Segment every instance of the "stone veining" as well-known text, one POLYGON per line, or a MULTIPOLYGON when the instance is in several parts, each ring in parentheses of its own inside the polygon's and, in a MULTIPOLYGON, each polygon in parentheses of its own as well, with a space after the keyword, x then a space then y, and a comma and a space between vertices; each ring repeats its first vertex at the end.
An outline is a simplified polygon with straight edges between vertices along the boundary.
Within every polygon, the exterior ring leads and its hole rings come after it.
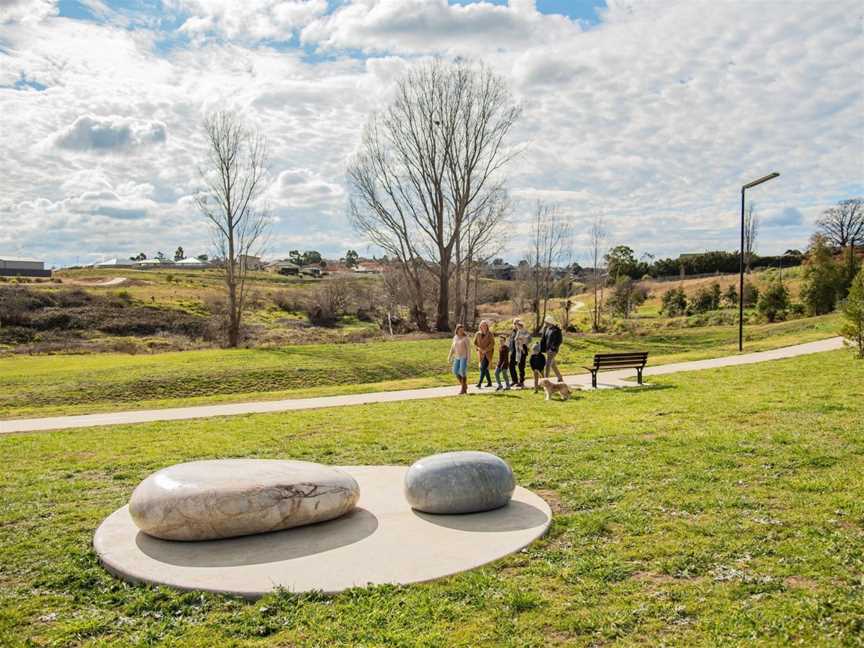
POLYGON ((308 462, 242 459, 191 462, 168 467, 146 478, 135 490, 130 501, 130 514, 136 525, 145 533, 165 540, 211 540, 280 530, 330 520, 345 514, 353 508, 359 498, 359 487, 352 477, 336 469, 308 462))

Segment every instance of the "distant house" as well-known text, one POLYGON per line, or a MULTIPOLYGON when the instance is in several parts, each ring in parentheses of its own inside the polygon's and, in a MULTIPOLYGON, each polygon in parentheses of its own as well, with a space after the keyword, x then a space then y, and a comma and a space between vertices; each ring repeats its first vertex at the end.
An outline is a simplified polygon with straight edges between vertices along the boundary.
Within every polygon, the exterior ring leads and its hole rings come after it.
POLYGON ((257 271, 264 269, 265 265, 259 256, 247 255, 239 255, 239 262, 241 266, 248 270, 257 271))
POLYGON ((44 268, 44 261, 28 258, 0 255, 0 276, 43 277, 52 277, 52 272, 44 268))
POLYGON ((299 265, 287 260, 278 260, 267 265, 266 270, 286 276, 296 276, 300 274, 301 269, 299 265))
POLYGON ((146 259, 139 261, 135 262, 135 266, 144 268, 151 267, 158 267, 163 265, 163 260, 156 258, 152 258, 150 259, 146 259))
POLYGON ((495 279, 510 281, 514 279, 517 270, 516 266, 504 261, 495 259, 498 261, 488 265, 484 270, 485 275, 495 279))
POLYGON ((385 269, 384 265, 375 261, 368 261, 359 264, 352 269, 352 272, 360 274, 382 274, 385 269))
POLYGON ((317 278, 320 278, 322 275, 322 267, 314 265, 304 266, 304 267, 300 269, 300 274, 317 278))
POLYGON ((200 260, 200 259, 193 257, 188 257, 174 262, 173 265, 180 268, 187 269, 203 269, 209 267, 209 262, 200 260))
POLYGON ((116 258, 113 258, 93 263, 90 267, 99 268, 109 267, 128 268, 135 267, 138 263, 130 260, 123 260, 116 258))

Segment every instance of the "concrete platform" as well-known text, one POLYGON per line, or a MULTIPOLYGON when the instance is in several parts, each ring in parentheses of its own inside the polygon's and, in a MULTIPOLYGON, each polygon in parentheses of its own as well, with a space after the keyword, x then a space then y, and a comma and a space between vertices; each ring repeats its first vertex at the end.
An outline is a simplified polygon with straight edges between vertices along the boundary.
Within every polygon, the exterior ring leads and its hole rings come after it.
POLYGON ((255 599, 279 587, 295 592, 318 591, 334 593, 353 587, 374 584, 405 584, 427 581, 469 570, 518 551, 543 534, 551 521, 550 507, 536 494, 517 486, 509 506, 492 511, 462 515, 433 515, 414 512, 403 496, 403 480, 407 466, 353 466, 340 468, 353 476, 360 485, 361 494, 357 509, 342 518, 309 526, 253 536, 203 542, 174 542, 155 539, 137 530, 125 506, 111 514, 96 531, 93 543, 100 560, 109 571, 128 582, 160 584, 184 590, 200 590, 231 594, 255 599))

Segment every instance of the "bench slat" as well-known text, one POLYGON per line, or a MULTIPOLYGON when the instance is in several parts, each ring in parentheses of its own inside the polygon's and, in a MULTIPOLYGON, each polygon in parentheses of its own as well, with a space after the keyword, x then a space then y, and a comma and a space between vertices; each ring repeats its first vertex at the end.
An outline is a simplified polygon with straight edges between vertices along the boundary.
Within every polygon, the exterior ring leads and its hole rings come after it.
POLYGON ((634 358, 646 358, 649 354, 637 353, 630 354, 596 354, 594 359, 614 359, 621 358, 625 359, 634 358))

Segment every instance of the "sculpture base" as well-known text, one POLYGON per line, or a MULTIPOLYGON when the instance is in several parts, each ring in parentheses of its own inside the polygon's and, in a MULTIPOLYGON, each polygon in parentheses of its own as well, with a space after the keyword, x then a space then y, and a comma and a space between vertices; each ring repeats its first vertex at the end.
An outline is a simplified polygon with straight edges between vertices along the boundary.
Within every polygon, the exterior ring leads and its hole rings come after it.
POLYGON ((230 539, 194 542, 175 542, 156 539, 138 531, 126 507, 117 510, 102 523, 94 535, 94 547, 102 564, 113 574, 129 582, 158 584, 184 590, 200 590, 256 598, 280 588, 294 592, 321 591, 332 594, 353 587, 381 584, 404 584, 427 581, 472 569, 520 550, 545 532, 551 520, 551 512, 544 499, 518 486, 508 506, 487 512, 458 515, 433 515, 412 511, 403 494, 403 482, 407 466, 356 466, 340 468, 358 480, 361 494, 356 510, 335 520, 288 530, 230 539))

